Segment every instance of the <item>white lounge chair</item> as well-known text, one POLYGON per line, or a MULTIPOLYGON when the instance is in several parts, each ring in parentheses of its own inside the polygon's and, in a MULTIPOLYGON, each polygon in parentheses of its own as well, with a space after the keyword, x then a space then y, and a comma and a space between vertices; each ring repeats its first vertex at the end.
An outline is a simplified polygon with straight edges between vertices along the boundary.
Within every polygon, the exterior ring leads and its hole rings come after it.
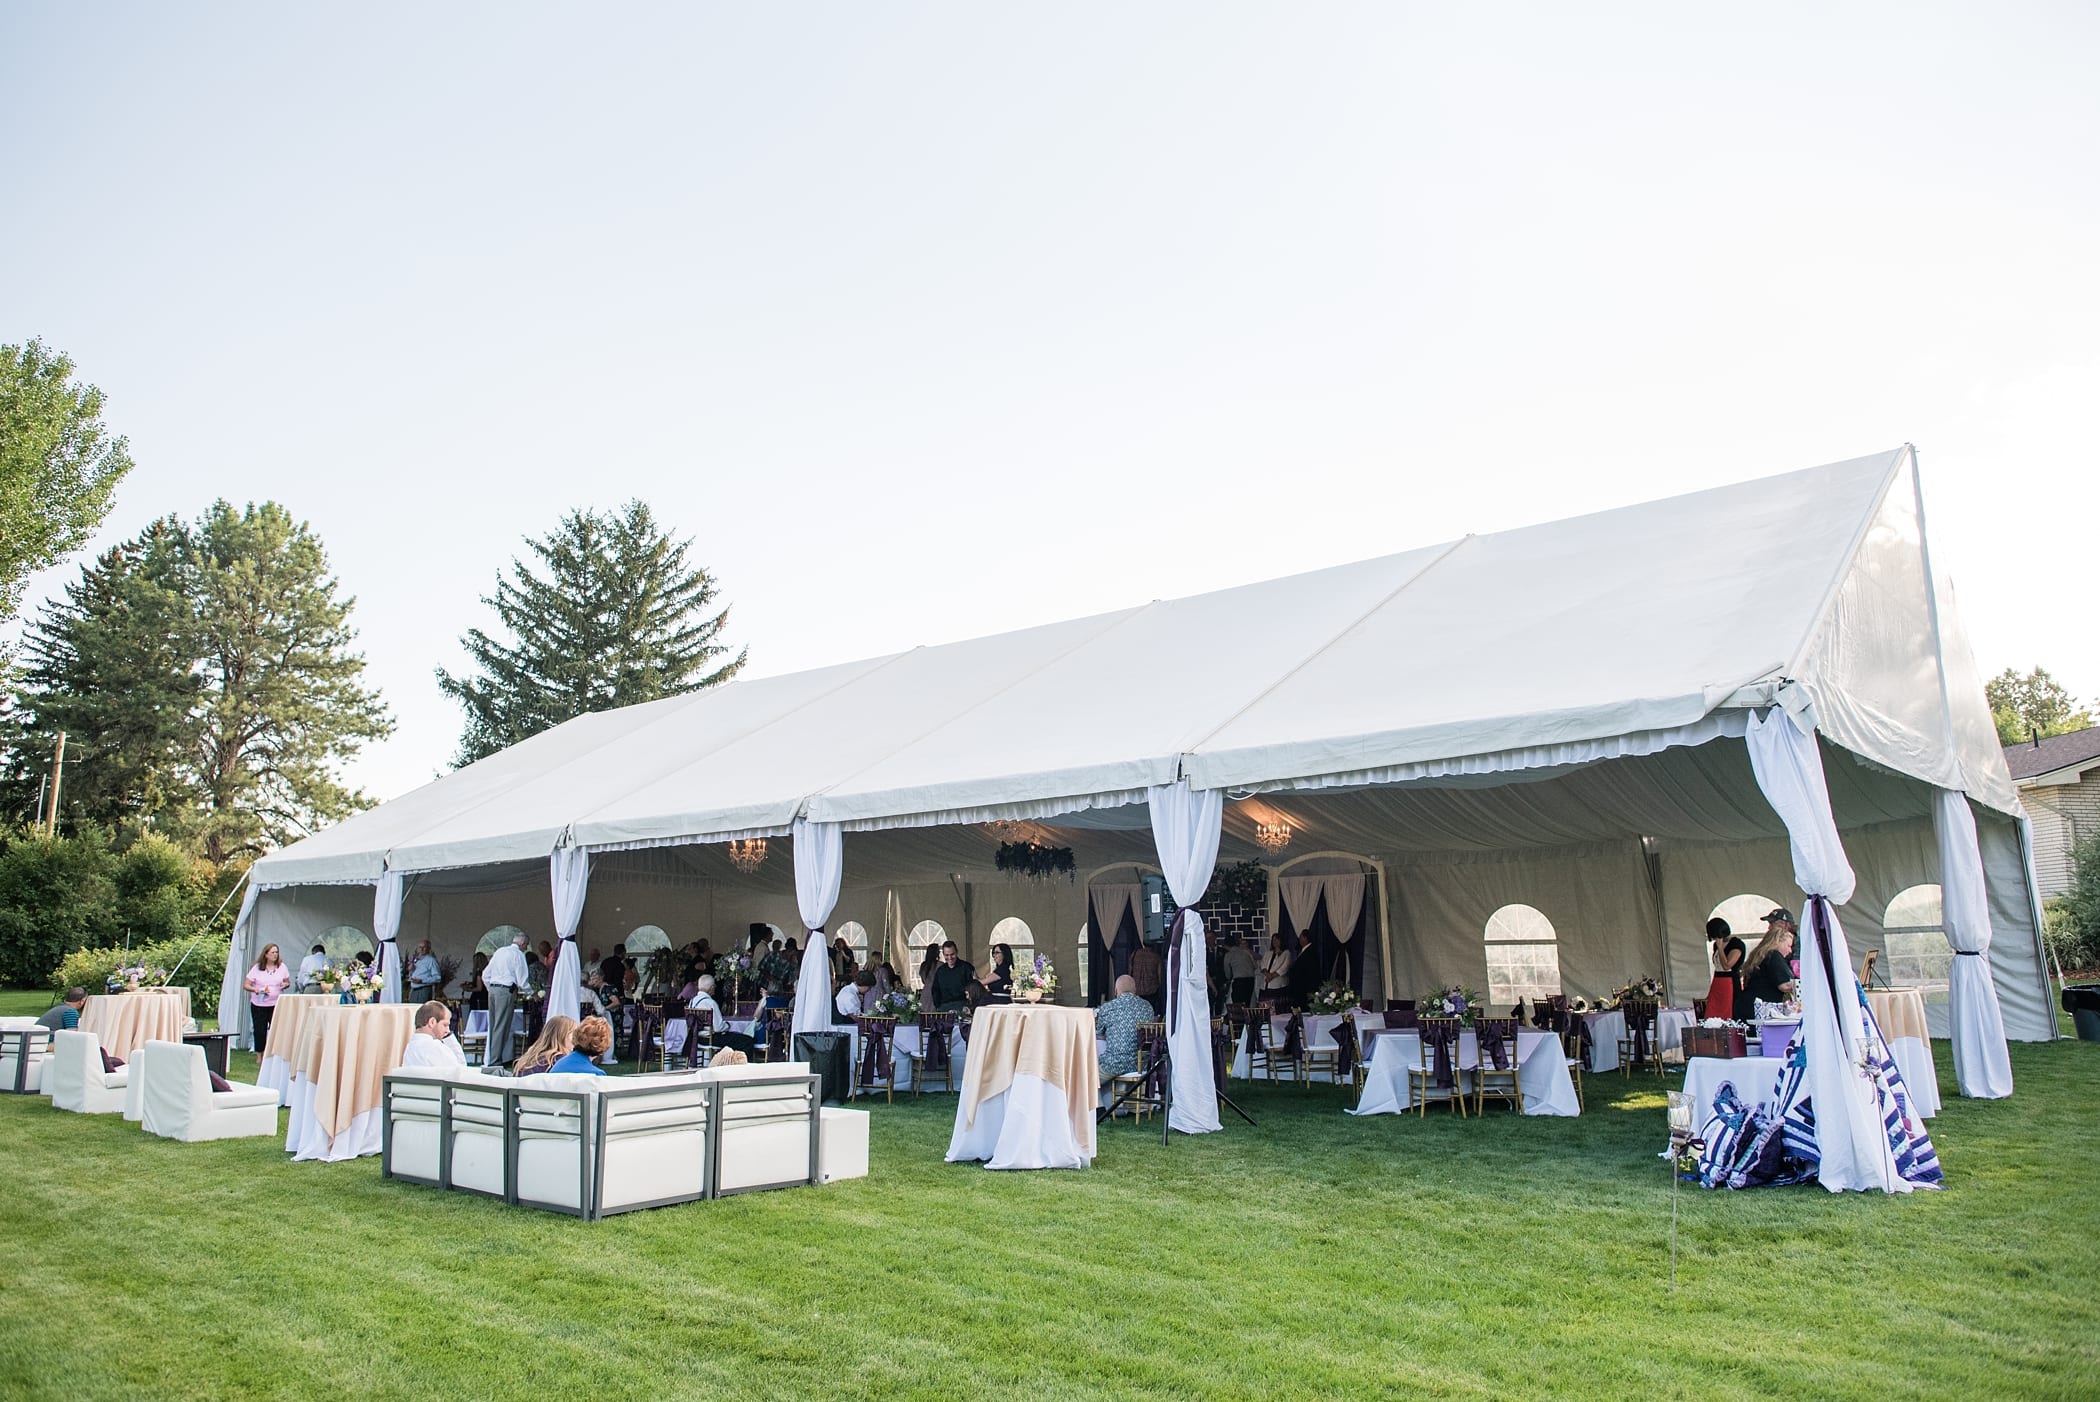
POLYGON ((184 1142, 276 1135, 279 1129, 277 1092, 266 1088, 236 1084, 229 1091, 213 1091, 203 1047, 164 1041, 147 1041, 137 1052, 137 1066, 145 1082, 141 1093, 142 1127, 147 1133, 184 1142))
POLYGON ((695 1074, 721 1085, 714 1195, 818 1183, 822 1176, 817 1142, 821 1124, 817 1092, 808 1063, 783 1062, 712 1068, 695 1074))
POLYGON ((708 1191, 709 1131, 713 1089, 691 1073, 614 1079, 584 1075, 536 1075, 517 1081, 512 1135, 514 1202, 595 1219, 621 1212, 706 1198, 708 1191))
POLYGON ((104 1072, 99 1039, 95 1033, 63 1029, 53 1035, 53 1053, 44 1071, 54 1108, 81 1113, 98 1114, 121 1113, 124 1107, 124 1095, 131 1069, 128 1063, 113 1072, 104 1072))
POLYGON ((44 1077, 52 1050, 51 1031, 31 1018, 0 1018, 0 1093, 23 1094, 41 1093, 44 1088, 44 1077))

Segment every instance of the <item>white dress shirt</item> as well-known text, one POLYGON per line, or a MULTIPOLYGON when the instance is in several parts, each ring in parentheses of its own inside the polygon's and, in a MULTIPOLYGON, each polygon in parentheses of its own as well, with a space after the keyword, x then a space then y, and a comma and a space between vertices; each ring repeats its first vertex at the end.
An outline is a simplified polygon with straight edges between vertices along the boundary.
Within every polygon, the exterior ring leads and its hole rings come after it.
POLYGON ((835 999, 835 1010, 840 1017, 849 1019, 863 1013, 863 1004, 861 991, 857 984, 848 984, 840 990, 835 999))
POLYGON ((299 981, 301 985, 316 982, 321 971, 327 968, 329 961, 325 953, 311 953, 301 961, 299 968, 299 981))
POLYGON ((515 944, 509 944, 498 950, 490 959, 482 976, 484 984, 490 986, 505 985, 517 988, 529 986, 530 978, 525 952, 515 944))
POLYGON ((403 1056, 401 1065, 406 1068, 448 1069, 465 1065, 464 1051, 456 1037, 449 1035, 441 1039, 431 1037, 419 1031, 412 1036, 403 1056))

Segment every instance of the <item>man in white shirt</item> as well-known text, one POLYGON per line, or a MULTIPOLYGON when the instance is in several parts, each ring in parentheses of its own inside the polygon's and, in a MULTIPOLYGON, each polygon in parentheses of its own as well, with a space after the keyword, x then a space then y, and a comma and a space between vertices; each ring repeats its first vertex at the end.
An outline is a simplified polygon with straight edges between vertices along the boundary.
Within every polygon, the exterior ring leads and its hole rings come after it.
POLYGON ((732 1047, 750 1056, 756 1054, 757 1044, 750 1036, 729 1030, 728 1020, 713 996, 716 984, 712 976, 704 974, 697 979, 695 996, 686 1004, 689 1012, 707 1011, 713 1015, 713 1046, 717 1048, 732 1047))
POLYGON ((463 1047, 451 1033, 449 1008, 443 1002, 431 1001, 423 1004, 417 1009, 414 1033, 404 1053, 401 1065, 405 1068, 449 1069, 465 1066, 463 1047))
POLYGON ((872 973, 863 972, 856 974, 854 982, 841 988, 835 998, 835 1009, 839 1019, 848 1021, 864 1012, 866 1002, 872 991, 875 981, 872 973))
POLYGON ((328 967, 329 962, 324 945, 316 944, 309 955, 302 959, 298 971, 298 982, 303 992, 319 992, 318 980, 321 973, 328 967))
POLYGON ((512 943, 497 950, 482 973, 482 981, 489 994, 489 1025, 485 1063, 490 1065, 507 1064, 514 1059, 513 1017, 518 1000, 531 979, 526 953, 527 937, 522 931, 514 936, 512 943))

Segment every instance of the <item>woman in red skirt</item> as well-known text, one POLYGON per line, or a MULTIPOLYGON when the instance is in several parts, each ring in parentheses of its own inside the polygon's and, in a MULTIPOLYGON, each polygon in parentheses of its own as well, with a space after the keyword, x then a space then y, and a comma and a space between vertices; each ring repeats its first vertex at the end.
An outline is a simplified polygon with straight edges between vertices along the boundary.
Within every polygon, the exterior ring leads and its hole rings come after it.
POLYGON ((1739 1005, 1749 1011, 1741 996, 1742 964, 1748 952, 1744 941, 1734 936, 1731 927, 1723 918, 1715 917, 1707 923, 1706 931, 1715 972, 1707 996, 1707 1017, 1712 1018, 1734 1019, 1740 1016, 1736 1010, 1739 1005))

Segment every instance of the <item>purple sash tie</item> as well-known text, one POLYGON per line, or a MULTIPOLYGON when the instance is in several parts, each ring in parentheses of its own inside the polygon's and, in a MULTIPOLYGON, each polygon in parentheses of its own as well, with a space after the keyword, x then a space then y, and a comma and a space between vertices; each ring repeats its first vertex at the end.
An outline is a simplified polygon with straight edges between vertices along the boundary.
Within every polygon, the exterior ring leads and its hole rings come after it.
POLYGON ((1649 1027, 1654 1015, 1654 1005, 1635 1003, 1626 1005, 1625 1015, 1629 1022, 1632 1044, 1633 1060, 1636 1065, 1645 1065, 1649 1059, 1649 1027))
POLYGON ((1335 1028, 1333 1033, 1336 1049, 1334 1062, 1337 1081, 1352 1072, 1358 1060, 1358 1047, 1357 1034, 1353 1019, 1345 1017, 1335 1028))
POLYGON ((1460 1029, 1456 1020, 1432 1019, 1420 1025, 1420 1034, 1433 1053, 1434 1084, 1441 1089, 1454 1085, 1452 1050, 1460 1029))

